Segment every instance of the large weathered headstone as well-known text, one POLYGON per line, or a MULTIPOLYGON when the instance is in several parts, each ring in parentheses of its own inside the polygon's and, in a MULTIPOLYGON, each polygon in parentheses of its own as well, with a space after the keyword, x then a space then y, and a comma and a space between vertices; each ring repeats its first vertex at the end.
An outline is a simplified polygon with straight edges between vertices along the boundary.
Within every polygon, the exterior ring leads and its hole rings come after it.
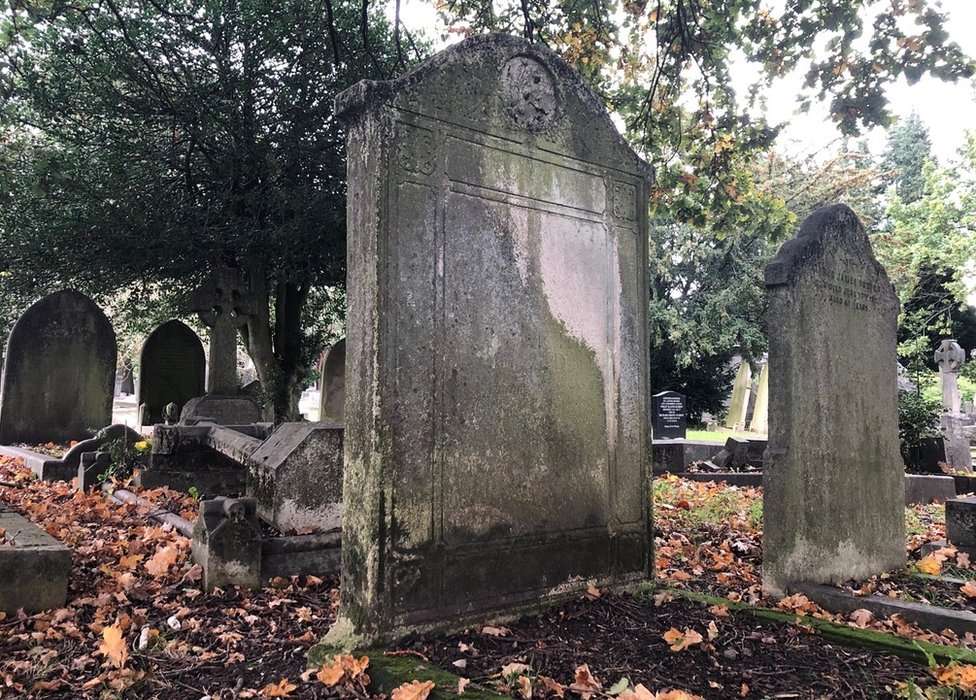
POLYGON ((89 437, 111 422, 117 355, 115 334, 107 317, 91 299, 77 291, 67 290, 48 295, 29 307, 15 324, 7 341, 0 398, 0 444, 62 442, 89 437))
POLYGON ((163 422, 163 412, 168 404, 175 403, 179 411, 189 399, 202 395, 204 390, 206 359, 202 343, 196 333, 183 322, 173 319, 159 326, 148 336, 142 348, 140 358, 140 374, 137 402, 141 410, 142 425, 151 425, 163 422))
POLYGON ((756 391, 753 413, 748 429, 752 432, 764 434, 768 431, 768 403, 769 381, 769 364, 767 360, 761 369, 756 391))
POLYGON ((445 624, 580 591, 587 586, 635 581, 649 574, 651 550, 647 468, 646 213, 650 171, 619 135, 600 102, 566 63, 544 48, 513 37, 496 35, 471 38, 435 56, 414 72, 392 83, 361 82, 337 98, 337 112, 347 125, 349 252, 342 607, 329 641, 350 643, 398 636, 417 626, 445 624))
POLYGON ((672 391, 665 391, 652 395, 652 418, 653 438, 658 439, 686 439, 687 421, 686 398, 683 394, 672 391))
POLYGON ((847 206, 837 205, 816 210, 802 225, 796 237, 784 244, 764 273, 769 296, 769 439, 764 470, 764 523, 763 582, 768 593, 783 594, 792 582, 827 583, 867 577, 904 564, 904 471, 899 453, 896 363, 898 300, 882 266, 876 261, 861 223, 847 206))
POLYGON ((752 376, 751 366, 744 358, 739 364, 734 381, 732 394, 728 411, 725 422, 726 427, 735 430, 745 430, 751 392, 752 376))
POLYGON ((342 423, 344 419, 345 387, 345 364, 346 342, 343 338, 323 353, 320 366, 320 421, 331 421, 342 423))

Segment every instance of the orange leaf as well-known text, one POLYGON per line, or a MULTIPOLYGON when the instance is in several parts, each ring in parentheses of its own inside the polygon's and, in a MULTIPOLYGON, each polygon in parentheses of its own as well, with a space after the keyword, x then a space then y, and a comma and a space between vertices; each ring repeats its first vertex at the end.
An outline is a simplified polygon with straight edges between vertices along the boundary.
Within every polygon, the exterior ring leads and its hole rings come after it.
POLYGON ((930 555, 921 559, 916 565, 916 567, 920 572, 931 575, 940 575, 942 568, 942 564, 935 556, 930 555))
POLYGON ((466 688, 470 683, 470 680, 466 678, 460 677, 458 683, 457 694, 460 695, 464 693, 466 688))
POLYGON ((99 652, 102 654, 118 668, 123 668, 128 656, 128 650, 120 626, 113 625, 102 628, 102 634, 103 640, 99 647, 99 652))
POLYGON ((326 662, 316 674, 316 678, 322 683, 328 687, 332 687, 338 684, 344 676, 345 672, 340 661, 336 659, 330 664, 326 662))
POLYGON ((675 652, 679 652, 702 642, 703 638, 701 634, 694 630, 686 627, 683 633, 673 627, 663 634, 663 638, 670 646, 671 651, 675 652))
POLYGON ((967 664, 953 664, 943 667, 938 667, 933 670, 933 674, 940 685, 957 687, 965 691, 972 691, 976 690, 976 666, 967 664))
POLYGON ((398 688, 394 689, 391 695, 391 700, 425 700, 436 685, 433 681, 414 681, 402 684, 398 688))
POLYGON ((530 679, 527 676, 523 675, 518 677, 518 683, 519 691, 524 700, 530 700, 532 696, 532 684, 530 679))
POLYGON ((151 559, 146 562, 144 566, 148 573, 153 576, 164 576, 167 572, 170 566, 174 564, 179 556, 179 550, 177 546, 171 544, 158 549, 151 559))
POLYGON ((631 690, 626 690, 618 696, 618 700, 656 700, 657 694, 653 693, 642 684, 638 684, 631 690))
POLYGON ((260 690, 260 694, 265 697, 288 697, 298 687, 286 678, 283 678, 277 683, 270 683, 260 690))
POLYGON ((545 690, 559 698, 564 698, 565 694, 565 687, 550 677, 546 676, 539 676, 537 680, 541 681, 545 690))
POLYGON ((960 587, 961 592, 969 598, 976 598, 976 582, 972 581, 968 581, 960 587))
POLYGON ((714 605, 710 607, 709 606, 708 611, 717 617, 726 618, 729 616, 729 611, 727 607, 723 605, 714 605))
POLYGON ((574 682, 569 688, 580 695, 585 700, 591 696, 596 691, 600 690, 602 686, 598 679, 591 674, 587 664, 582 664, 575 671, 574 682))

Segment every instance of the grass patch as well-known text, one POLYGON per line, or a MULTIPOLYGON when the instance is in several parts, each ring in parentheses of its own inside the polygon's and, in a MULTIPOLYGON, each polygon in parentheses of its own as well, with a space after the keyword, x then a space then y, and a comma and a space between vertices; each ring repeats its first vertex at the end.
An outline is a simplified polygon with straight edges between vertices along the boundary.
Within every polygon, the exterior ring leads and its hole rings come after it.
POLYGON ((717 431, 695 430, 688 430, 686 434, 686 440, 713 442, 720 444, 724 444, 729 437, 733 437, 747 439, 766 439, 767 435, 745 431, 734 431, 725 429, 721 429, 717 431))

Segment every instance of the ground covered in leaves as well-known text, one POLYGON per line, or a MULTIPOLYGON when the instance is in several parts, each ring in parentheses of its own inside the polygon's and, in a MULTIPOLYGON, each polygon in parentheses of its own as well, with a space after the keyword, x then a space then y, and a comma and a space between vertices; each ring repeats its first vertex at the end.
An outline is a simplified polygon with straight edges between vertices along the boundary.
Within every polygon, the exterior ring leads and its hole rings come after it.
MULTIPOLYGON (((268 697, 380 699, 362 659, 346 658, 306 671, 307 649, 324 635, 334 619, 338 598, 337 581, 306 577, 278 580, 259 592, 232 590, 204 593, 185 537, 148 519, 136 506, 112 504, 102 493, 80 493, 69 484, 36 482, 20 464, 0 458, 0 499, 72 548, 73 566, 66 608, 0 619, 0 697, 216 699, 268 697)), ((742 613, 658 595, 656 602, 591 590, 586 597, 504 628, 485 628, 464 636, 414 640, 391 653, 425 656, 462 677, 521 699, 563 697, 586 700, 678 700, 696 697, 866 697, 905 693, 908 679, 976 690, 976 667, 928 669, 879 653, 833 646, 802 626, 761 622, 742 613)), ((656 571, 662 585, 774 606, 761 598, 761 491, 685 481, 673 476, 655 481, 656 571)), ((941 507, 931 506, 907 510, 910 549, 917 567, 969 578, 970 563, 950 549, 920 558, 916 551, 923 543, 943 538, 941 507)), ((847 616, 832 615, 797 595, 778 603, 782 610, 939 643, 976 647, 976 639, 925 632, 899 619, 876 620, 862 610, 847 616)), ((158 506, 194 519, 198 505, 187 495, 160 489, 140 494, 158 506)), ((898 577, 851 584, 856 589, 911 595, 919 593, 898 577)), ((419 682, 394 691, 392 700, 424 700, 432 688, 419 682)), ((961 586, 944 594, 966 607, 969 598, 961 586)), ((456 695, 459 688, 440 689, 443 694, 456 695)))
POLYGON ((444 667, 478 682, 505 685, 519 697, 566 694, 590 683, 592 692, 644 687, 649 697, 692 698, 788 697, 793 698, 866 698, 895 696, 903 684, 912 679, 929 683, 925 668, 891 655, 833 645, 801 627, 760 621, 749 614, 660 595, 653 601, 613 595, 591 595, 586 599, 555 608, 539 616, 504 627, 493 627, 432 641, 417 640, 416 649, 444 667))

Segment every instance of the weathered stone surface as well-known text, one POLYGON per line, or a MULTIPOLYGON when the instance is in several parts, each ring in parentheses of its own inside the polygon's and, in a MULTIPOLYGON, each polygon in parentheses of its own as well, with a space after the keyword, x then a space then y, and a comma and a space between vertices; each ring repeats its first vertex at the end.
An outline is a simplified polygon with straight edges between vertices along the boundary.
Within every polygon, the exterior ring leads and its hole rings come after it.
POLYGON ((204 284, 193 292, 191 310, 197 313, 201 321, 210 328, 209 363, 207 367, 206 390, 209 395, 232 395, 238 392, 239 382, 237 370, 237 329, 244 325, 252 312, 249 295, 239 271, 225 266, 215 268, 204 284))
POLYGON ((740 363, 736 373, 729 407, 724 426, 734 430, 744 430, 750 401, 752 380, 752 372, 749 364, 744 358, 740 363))
POLYGON ((954 498, 946 501, 946 532, 948 541, 953 545, 972 548, 976 547, 976 498, 968 497, 966 498, 954 498))
POLYGON ((206 361, 203 345, 196 333, 183 322, 173 319, 159 326, 146 339, 140 354, 140 373, 137 402, 140 407, 145 406, 141 416, 142 424, 149 425, 163 422, 164 410, 168 404, 175 403, 180 410, 188 400, 204 394, 206 361))
POLYGON ((284 532, 312 530, 325 530, 341 526, 342 513, 343 427, 337 423, 320 422, 316 423, 284 423, 249 456, 248 495, 257 498, 259 516, 284 532))
POLYGON ((191 547, 194 560, 203 568, 203 582, 205 590, 234 585, 258 589, 261 585, 261 534, 253 499, 232 499, 219 497, 212 500, 202 501, 200 515, 194 525, 191 547))
POLYGON ((687 431, 687 421, 686 398, 683 394, 672 391, 665 391, 652 395, 652 415, 653 437, 657 439, 685 439, 687 431))
POLYGON ((263 414, 262 409, 253 398, 242 395, 234 395, 228 396, 207 394, 189 400, 184 405, 180 415, 180 422, 189 425, 204 422, 211 422, 221 425, 241 425, 261 422, 263 414))
POLYGON ((749 426, 749 430, 756 433, 765 434, 768 430, 768 399, 769 377, 769 366, 768 361, 761 368, 756 390, 754 406, 752 415, 749 426))
POLYGON ((5 530, 6 538, 13 541, 13 546, 0 545, 0 611, 12 616, 21 608, 28 614, 63 607, 66 600, 68 576, 71 568, 71 554, 68 548, 31 522, 0 505, 0 530, 5 530))
POLYGON ((941 503, 956 496, 955 480, 950 476, 923 474, 905 474, 905 505, 941 503))
POLYGON ((342 423, 344 419, 345 387, 345 363, 346 341, 342 339, 323 353, 320 368, 320 411, 319 420, 342 423))
POLYGON ((934 360, 939 365, 942 388, 942 400, 945 411, 955 414, 961 413, 961 398, 958 385, 958 375, 965 361, 965 352, 954 339, 943 339, 934 354, 934 360))
POLYGON ((866 577, 901 566, 904 561, 904 476, 899 450, 896 387, 896 348, 897 298, 883 268, 875 259, 863 227, 849 207, 838 205, 818 209, 804 222, 795 238, 784 244, 764 272, 768 293, 770 435, 764 471, 764 588, 773 595, 782 594, 790 582, 831 583, 866 577))
POLYGON ((110 424, 117 356, 115 333, 107 317, 91 299, 77 291, 67 290, 46 296, 28 308, 14 326, 7 341, 0 398, 0 444, 23 443, 65 442, 91 436, 93 431, 110 424))
POLYGON ((940 421, 944 442, 946 458, 945 462, 952 467, 966 471, 970 471, 973 465, 969 439, 964 429, 964 416, 959 413, 946 413, 941 414, 940 421))
POLYGON ((647 199, 651 173, 621 138, 600 103, 570 67, 547 49, 513 37, 493 35, 468 39, 439 54, 399 81, 361 83, 337 97, 337 112, 347 125, 348 179, 348 310, 342 602, 339 620, 329 639, 348 642, 399 636, 410 628, 444 624, 576 592, 588 585, 631 582, 648 576, 652 542, 649 533, 646 314, 647 199))

